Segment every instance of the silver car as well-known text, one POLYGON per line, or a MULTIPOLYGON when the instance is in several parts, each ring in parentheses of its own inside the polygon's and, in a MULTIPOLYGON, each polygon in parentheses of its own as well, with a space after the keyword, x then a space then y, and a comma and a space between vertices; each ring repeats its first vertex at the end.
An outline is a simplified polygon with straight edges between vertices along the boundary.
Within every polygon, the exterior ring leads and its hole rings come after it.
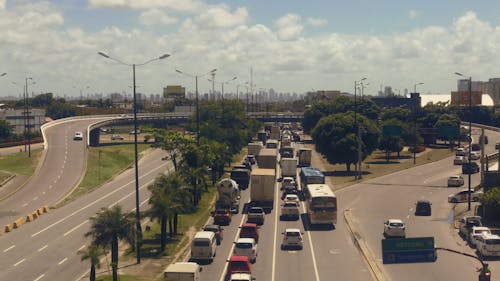
POLYGON ((394 237, 398 237, 405 238, 406 235, 405 230, 405 224, 402 220, 398 219, 389 219, 384 222, 384 233, 383 233, 386 238, 394 237))
POLYGON ((248 257, 248 258, 251 263, 255 263, 257 256, 257 244, 253 238, 238 238, 236 242, 234 242, 235 246, 234 247, 233 255, 238 256, 244 256, 248 257))

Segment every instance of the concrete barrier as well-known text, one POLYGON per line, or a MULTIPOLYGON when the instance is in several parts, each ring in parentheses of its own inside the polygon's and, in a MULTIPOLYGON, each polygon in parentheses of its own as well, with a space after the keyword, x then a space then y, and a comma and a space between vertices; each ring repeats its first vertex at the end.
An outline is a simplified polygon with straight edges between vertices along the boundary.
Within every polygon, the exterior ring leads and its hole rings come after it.
POLYGON ((7 224, 6 226, 5 224, 4 231, 5 233, 10 232, 11 232, 13 227, 12 224, 7 224))
POLYGON ((42 209, 43 209, 43 213, 47 213, 49 209, 49 207, 47 206, 43 206, 42 209))
POLYGON ((39 212, 35 211, 31 214, 33 216, 33 220, 34 219, 38 218, 38 213, 39 212))
POLYGON ((43 214, 43 210, 44 209, 40 208, 35 211, 38 215, 42 215, 43 214))
POLYGON ((26 216, 26 222, 30 222, 34 220, 33 216, 34 215, 30 214, 26 216))
POLYGON ((23 217, 18 218, 13 224, 13 228, 15 229, 18 228, 26 222, 25 218, 23 217))

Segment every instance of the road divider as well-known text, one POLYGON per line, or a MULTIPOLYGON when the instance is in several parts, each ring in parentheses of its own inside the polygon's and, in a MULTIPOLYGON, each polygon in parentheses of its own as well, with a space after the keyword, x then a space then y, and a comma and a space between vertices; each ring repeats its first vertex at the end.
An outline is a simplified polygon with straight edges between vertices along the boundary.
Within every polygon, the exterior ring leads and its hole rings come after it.
MULTIPOLYGON (((48 212, 49 209, 48 206, 44 206, 40 208, 25 216, 26 217, 21 217, 15 220, 13 223, 7 224, 4 227, 4 233, 7 233, 13 231, 13 229, 16 229, 28 222, 31 222, 38 218, 41 215, 48 212)), ((0 235, 2 234, 0 231, 0 235)))

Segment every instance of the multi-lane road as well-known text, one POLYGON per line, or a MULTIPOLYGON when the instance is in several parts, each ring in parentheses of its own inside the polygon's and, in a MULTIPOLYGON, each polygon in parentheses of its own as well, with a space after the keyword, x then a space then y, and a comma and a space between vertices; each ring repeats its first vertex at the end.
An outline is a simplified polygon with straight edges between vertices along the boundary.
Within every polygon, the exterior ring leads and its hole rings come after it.
MULTIPOLYGON (((343 217, 343 211, 349 209, 357 229, 356 235, 363 238, 369 249, 368 258, 378 266, 387 280, 470 280, 478 277, 474 269, 479 265, 475 260, 439 251, 436 263, 415 264, 381 265, 382 222, 388 218, 402 218, 407 224, 408 237, 435 236, 437 246, 474 253, 457 234, 452 225, 453 207, 445 198, 456 189, 446 187, 447 176, 459 173, 459 167, 453 165, 451 157, 434 163, 417 167, 354 185, 336 192, 339 202, 339 217, 335 229, 311 230, 302 221, 279 221, 280 194, 277 187, 274 210, 266 216, 266 221, 260 230, 259 255, 251 271, 258 280, 374 280, 370 268, 358 249, 343 217), (281 232, 287 227, 301 228, 304 233, 304 249, 295 251, 280 250, 281 232), (413 213, 416 200, 423 198, 430 200, 434 204, 432 217, 415 217, 413 213)), ((77 251, 89 243, 84 237, 90 226, 88 218, 94 215, 100 208, 120 204, 129 212, 134 209, 134 178, 132 168, 101 188, 77 200, 43 215, 33 222, 0 237, 0 280, 81 280, 88 268, 88 263, 81 262, 77 251)), ((1 202, 0 221, 5 224, 44 205, 51 205, 61 199, 78 183, 85 166, 85 141, 72 141, 75 131, 85 131, 90 124, 102 119, 88 120, 74 120, 47 128, 46 133, 48 147, 44 162, 39 171, 20 191, 1 202)), ((245 221, 245 214, 234 215, 231 225, 225 227, 223 244, 217 247, 217 256, 212 264, 203 265, 203 280, 222 280, 225 272, 226 259, 231 255, 232 243, 238 235, 238 226, 245 221)), ((165 155, 162 151, 155 151, 142 159, 139 166, 140 170, 141 206, 145 206, 148 198, 147 186, 158 174, 166 172, 172 167, 169 163, 161 160, 165 155)), ((488 132, 490 140, 489 150, 500 138, 500 133, 488 132)), ((313 165, 323 170, 317 155, 313 154, 313 165)), ((498 261, 491 261, 493 272, 500 272, 498 261)), ((242 192, 242 202, 248 201, 250 195, 249 190, 242 192)), ((477 183, 479 179, 477 173, 473 178, 473 183, 477 183)))

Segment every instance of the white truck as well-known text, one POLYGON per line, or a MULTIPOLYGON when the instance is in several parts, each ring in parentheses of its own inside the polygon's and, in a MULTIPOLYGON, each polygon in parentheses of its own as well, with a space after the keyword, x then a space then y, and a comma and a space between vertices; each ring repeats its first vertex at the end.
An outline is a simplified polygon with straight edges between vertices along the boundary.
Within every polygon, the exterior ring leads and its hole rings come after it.
POLYGON ((191 262, 176 262, 178 263, 171 264, 164 270, 163 279, 165 281, 201 281, 200 274, 201 268, 197 263, 191 262))
POLYGON ((281 179, 285 177, 293 177, 294 179, 296 178, 297 166, 297 158, 281 158, 280 162, 281 172, 281 179))
POLYGON ((307 167, 311 165, 311 163, 312 149, 304 148, 299 148, 296 154, 299 160, 298 163, 300 167, 307 167))
POLYGON ((237 182, 229 178, 225 178, 218 182, 217 187, 218 193, 218 197, 216 203, 216 210, 225 209, 229 210, 233 213, 239 213, 240 197, 240 193, 237 182))
POLYGON ((268 210, 272 209, 274 204, 275 190, 275 180, 276 178, 274 169, 266 169, 259 168, 252 170, 251 177, 250 206, 258 206, 268 210))
POLYGON ((260 153, 257 156, 257 164, 259 168, 270 169, 274 169, 276 168, 277 158, 277 149, 273 148, 274 149, 267 148, 265 149, 261 149, 260 153))

